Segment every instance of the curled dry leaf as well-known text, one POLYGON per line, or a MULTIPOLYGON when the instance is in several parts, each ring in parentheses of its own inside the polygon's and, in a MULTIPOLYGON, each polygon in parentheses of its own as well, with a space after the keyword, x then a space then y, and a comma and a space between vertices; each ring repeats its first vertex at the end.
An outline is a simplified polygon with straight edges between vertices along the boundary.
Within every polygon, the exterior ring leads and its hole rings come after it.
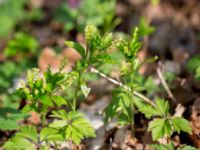
POLYGON ((67 72, 71 70, 71 66, 73 66, 76 62, 77 60, 81 59, 81 56, 74 50, 70 48, 64 48, 61 54, 56 54, 56 53, 52 48, 48 47, 47 47, 45 48, 44 48, 39 58, 38 64, 41 71, 45 71, 50 64, 52 71, 58 71, 59 67, 60 64, 64 57, 65 58, 66 58, 68 62, 65 68, 66 73, 67 72))
POLYGON ((35 125, 37 125, 41 122, 40 117, 40 115, 36 112, 32 112, 34 111, 30 112, 30 117, 28 119, 28 123, 35 125))
POLYGON ((77 61, 81 59, 81 57, 79 53, 73 49, 71 48, 66 48, 64 49, 63 50, 62 54, 66 59, 67 57, 68 62, 72 65, 74 65, 76 62, 77 61))

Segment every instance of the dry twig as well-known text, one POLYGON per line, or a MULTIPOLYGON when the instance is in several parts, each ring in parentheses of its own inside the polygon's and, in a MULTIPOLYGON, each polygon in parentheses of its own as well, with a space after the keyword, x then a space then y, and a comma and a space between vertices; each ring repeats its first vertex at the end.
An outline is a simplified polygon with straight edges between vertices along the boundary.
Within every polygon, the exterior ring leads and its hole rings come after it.
POLYGON ((171 99, 173 102, 173 103, 177 104, 177 102, 174 96, 166 82, 164 78, 160 68, 158 66, 157 71, 157 73, 160 80, 168 95, 171 99))
MULTIPOLYGON (((108 76, 96 69, 92 67, 90 68, 90 72, 96 73, 97 74, 111 82, 116 85, 120 86, 129 91, 131 91, 131 88, 125 85, 121 82, 114 79, 108 76)), ((138 92, 134 91, 133 94, 138 97, 145 101, 145 102, 150 104, 151 105, 155 107, 155 104, 149 99, 142 94, 138 92)))

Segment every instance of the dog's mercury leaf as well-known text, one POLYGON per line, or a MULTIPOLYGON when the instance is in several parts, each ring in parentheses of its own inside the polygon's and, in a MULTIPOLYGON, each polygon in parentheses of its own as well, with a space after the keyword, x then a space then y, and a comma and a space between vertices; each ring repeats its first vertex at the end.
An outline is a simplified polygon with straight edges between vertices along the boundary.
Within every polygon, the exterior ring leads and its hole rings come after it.
POLYGON ((42 141, 46 140, 50 141, 54 141, 63 140, 63 139, 62 135, 57 132, 59 131, 53 128, 49 128, 45 127, 47 128, 43 128, 40 133, 40 140, 42 141))
POLYGON ((65 113, 65 112, 61 110, 62 111, 54 112, 54 117, 57 117, 61 119, 62 120, 57 120, 50 124, 49 126, 58 130, 58 131, 64 131, 64 135, 63 132, 62 133, 62 134, 66 140, 70 140, 72 141, 76 144, 80 144, 80 143, 83 138, 94 137, 95 137, 95 132, 93 128, 87 119, 82 116, 85 116, 81 113, 74 111, 68 112, 70 113, 65 113))
POLYGON ((170 125, 170 121, 168 119, 158 118, 159 119, 155 119, 149 123, 148 130, 150 130, 152 132, 152 136, 154 141, 160 139, 164 137, 169 137, 172 133, 172 126, 170 125))
POLYGON ((24 150, 22 149, 26 150, 24 149, 29 150, 35 150, 35 148, 33 144, 34 143, 32 143, 27 139, 20 137, 16 136, 14 137, 13 137, 6 142, 3 147, 5 150, 24 150))
POLYGON ((173 119, 172 117, 172 122, 175 132, 176 130, 179 134, 181 132, 179 131, 188 132, 186 133, 191 133, 192 132, 192 128, 190 127, 189 122, 185 119, 181 117, 174 117, 173 119))

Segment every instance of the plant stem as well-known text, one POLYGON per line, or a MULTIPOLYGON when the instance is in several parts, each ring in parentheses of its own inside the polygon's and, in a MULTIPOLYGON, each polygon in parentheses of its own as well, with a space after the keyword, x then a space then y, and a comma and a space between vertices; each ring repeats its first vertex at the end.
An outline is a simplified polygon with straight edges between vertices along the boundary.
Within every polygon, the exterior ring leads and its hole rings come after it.
POLYGON ((46 125, 46 116, 48 107, 44 105, 41 106, 40 114, 41 112, 41 117, 40 117, 42 125, 42 127, 45 127, 46 125))
POLYGON ((72 106, 72 110, 75 111, 76 110, 77 100, 78 91, 80 90, 81 80, 81 72, 78 72, 79 76, 78 77, 78 81, 75 91, 73 98, 73 100, 72 104, 73 102, 72 106))
MULTIPOLYGON (((115 84, 122 87, 127 90, 130 91, 131 91, 131 88, 125 85, 121 82, 114 79, 108 76, 96 69, 92 67, 90 68, 90 72, 91 72, 95 73, 106 79, 114 84, 115 84)), ((138 92, 134 91, 133 90, 133 95, 134 95, 140 98, 146 102, 147 103, 155 107, 157 106, 152 102, 152 101, 142 94, 138 92)))
POLYGON ((55 150, 59 150, 58 145, 55 141, 55 147, 54 145, 55 150))
POLYGON ((134 123, 135 125, 135 121, 134 118, 135 120, 134 115, 134 105, 132 99, 131 102, 131 106, 130 110, 131 108, 130 112, 131 111, 130 113, 131 117, 130 115, 131 119, 131 125, 130 123, 131 127, 131 131, 133 138, 135 135, 135 128, 134 123))
POLYGON ((41 118, 42 126, 45 127, 46 125, 46 111, 43 113, 42 114, 41 118))

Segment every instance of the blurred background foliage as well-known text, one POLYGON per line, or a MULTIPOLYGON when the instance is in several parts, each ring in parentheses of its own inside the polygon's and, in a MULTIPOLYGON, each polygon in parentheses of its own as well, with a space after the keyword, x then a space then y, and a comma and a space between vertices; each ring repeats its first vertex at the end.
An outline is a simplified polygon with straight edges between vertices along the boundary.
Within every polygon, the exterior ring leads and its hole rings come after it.
MULTIPOLYGON (((80 57, 76 52, 64 46, 64 40, 76 40, 84 45, 83 30, 87 24, 92 24, 98 27, 102 33, 113 32, 115 38, 123 36, 128 38, 127 33, 132 33, 132 27, 138 26, 140 35, 140 40, 144 40, 142 50, 138 57, 142 60, 151 56, 158 55, 160 59, 168 64, 169 61, 175 69, 170 69, 164 66, 165 77, 171 87, 175 88, 174 82, 177 76, 187 77, 199 85, 200 77, 200 56, 193 56, 199 54, 200 42, 200 31, 198 27, 200 26, 200 20, 198 16, 200 3, 195 1, 190 3, 185 1, 161 0, 105 0, 8 0, 0 0, 0 94, 0 130, 14 130, 18 128, 18 121, 27 118, 20 110, 24 102, 16 96, 15 89, 19 83, 19 79, 23 79, 28 68, 39 67, 43 72, 50 63, 52 69, 57 69, 63 57, 68 59, 69 67, 75 63, 80 57), (177 15, 179 18, 173 17, 177 15)), ((139 71, 141 74, 136 81, 138 87, 142 92, 146 92, 150 97, 156 92, 163 90, 156 85, 154 76, 155 74, 152 68, 156 68, 152 64, 149 66, 145 66, 139 71), (152 74, 153 77, 146 78, 145 74, 152 74)), ((111 56, 116 62, 116 64, 99 66, 99 69, 113 77, 120 71, 124 58, 121 53, 111 50, 111 56)), ((89 74, 83 76, 90 81, 96 81, 99 77, 89 74)), ((64 95, 70 97, 70 88, 64 95)))

